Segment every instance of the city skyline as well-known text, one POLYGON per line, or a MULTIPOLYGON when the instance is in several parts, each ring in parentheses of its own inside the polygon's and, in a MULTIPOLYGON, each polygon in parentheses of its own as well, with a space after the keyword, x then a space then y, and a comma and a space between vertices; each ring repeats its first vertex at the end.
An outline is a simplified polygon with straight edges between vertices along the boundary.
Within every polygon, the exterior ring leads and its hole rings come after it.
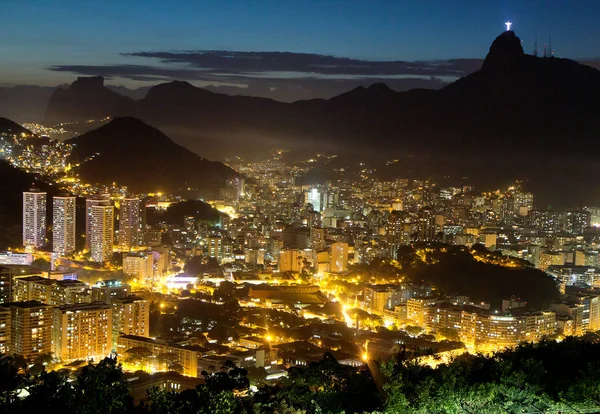
POLYGON ((434 1, 161 1, 28 1, 3 5, 0 32, 8 40, 0 50, 0 142, 0 412, 138 413, 401 413, 600 412, 600 210, 598 118, 600 103, 598 2, 547 0, 434 1), (34 86, 9 86, 26 80, 34 86))

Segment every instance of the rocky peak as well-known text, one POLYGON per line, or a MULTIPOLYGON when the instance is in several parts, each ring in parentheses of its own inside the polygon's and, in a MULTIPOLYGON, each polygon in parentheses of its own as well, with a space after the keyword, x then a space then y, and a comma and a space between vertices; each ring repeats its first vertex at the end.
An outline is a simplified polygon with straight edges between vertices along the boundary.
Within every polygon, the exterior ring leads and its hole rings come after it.
POLYGON ((483 65, 483 69, 507 68, 515 65, 525 55, 522 47, 520 38, 516 36, 515 32, 511 30, 512 31, 505 31, 496 38, 492 44, 486 57, 483 65))

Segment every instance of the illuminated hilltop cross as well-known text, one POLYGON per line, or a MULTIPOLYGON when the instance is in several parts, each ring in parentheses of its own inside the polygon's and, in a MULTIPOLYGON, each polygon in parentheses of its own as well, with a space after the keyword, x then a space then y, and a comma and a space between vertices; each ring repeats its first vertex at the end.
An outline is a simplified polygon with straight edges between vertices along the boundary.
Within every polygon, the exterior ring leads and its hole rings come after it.
POLYGON ((508 32, 509 30, 510 32, 510 26, 513 24, 510 22, 506 22, 505 24, 508 32))

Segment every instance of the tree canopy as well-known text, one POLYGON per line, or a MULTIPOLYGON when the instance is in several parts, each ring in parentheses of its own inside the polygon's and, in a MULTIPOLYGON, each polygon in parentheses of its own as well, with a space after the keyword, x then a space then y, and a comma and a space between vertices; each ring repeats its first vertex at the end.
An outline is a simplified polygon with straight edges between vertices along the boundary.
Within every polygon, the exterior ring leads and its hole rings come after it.
MULTIPOLYGON (((157 388, 148 390, 148 400, 135 406, 129 394, 129 384, 123 377, 120 367, 115 359, 106 358, 98 363, 85 365, 70 382, 64 371, 42 372, 35 376, 22 374, 15 358, 11 356, 0 357, 0 412, 12 414, 42 411, 93 414, 165 413, 174 414, 201 413, 245 413, 249 414, 296 413, 433 413, 570 412, 591 413, 600 412, 600 342, 569 337, 561 342, 546 341, 536 344, 526 344, 491 355, 464 355, 436 368, 420 364, 409 350, 402 350, 394 361, 380 364, 373 362, 360 367, 341 364, 330 354, 325 354, 321 361, 290 368, 287 377, 275 383, 265 382, 266 370, 255 368, 247 370, 229 363, 203 374, 205 382, 195 388, 178 393, 157 388), (16 395, 24 387, 30 393, 21 399, 16 395), (250 391, 250 382, 259 387, 254 392, 250 391)), ((160 359, 166 362, 174 359, 163 354, 160 359)))

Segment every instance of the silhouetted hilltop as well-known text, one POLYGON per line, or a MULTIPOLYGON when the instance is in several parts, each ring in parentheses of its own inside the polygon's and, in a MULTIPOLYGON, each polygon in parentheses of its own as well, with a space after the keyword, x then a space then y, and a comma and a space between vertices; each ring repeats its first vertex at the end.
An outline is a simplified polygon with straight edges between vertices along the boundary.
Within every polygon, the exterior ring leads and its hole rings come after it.
POLYGON ((484 62, 483 67, 485 69, 489 69, 508 68, 519 63, 524 54, 520 39, 516 36, 514 31, 506 31, 497 37, 492 44, 484 62))
POLYGON ((23 133, 29 135, 33 135, 32 132, 23 127, 19 124, 9 119, 0 117, 0 135, 5 135, 9 136, 14 135, 18 135, 23 133))
POLYGON ((68 141, 76 146, 71 156, 73 163, 81 163, 76 172, 85 182, 108 184, 114 182, 126 186, 133 192, 164 192, 180 194, 205 194, 223 186, 226 179, 237 175, 233 170, 221 163, 209 161, 175 143, 160 131, 135 118, 125 117, 115 119, 104 126, 68 141))
POLYGON ((555 137, 577 132, 581 144, 595 145, 595 114, 599 105, 596 97, 600 91, 600 72, 571 60, 554 58, 538 58, 524 54, 520 40, 513 31, 506 31, 495 39, 485 60, 482 69, 451 84, 439 91, 417 90, 399 93, 380 83, 366 88, 360 87, 327 100, 318 99, 287 104, 263 98, 218 94, 179 80, 151 87, 145 98, 134 102, 107 89, 100 78, 80 78, 67 90, 58 90, 49 104, 47 118, 54 120, 72 120, 110 115, 118 116, 130 113, 156 126, 193 151, 219 155, 244 152, 250 148, 260 151, 260 146, 283 144, 296 149, 317 144, 385 152, 394 149, 409 151, 424 150, 430 152, 443 151, 444 155, 478 151, 496 142, 506 154, 533 148, 547 152, 556 151, 555 137), (541 142, 549 144, 539 148, 541 142))
POLYGON ((60 88, 56 89, 50 98, 44 119, 44 125, 54 125, 65 122, 79 122, 94 119, 99 119, 108 116, 119 116, 130 115, 133 110, 133 100, 118 93, 104 86, 104 79, 101 77, 79 77, 76 81, 71 84, 69 88, 65 89, 60 88))

